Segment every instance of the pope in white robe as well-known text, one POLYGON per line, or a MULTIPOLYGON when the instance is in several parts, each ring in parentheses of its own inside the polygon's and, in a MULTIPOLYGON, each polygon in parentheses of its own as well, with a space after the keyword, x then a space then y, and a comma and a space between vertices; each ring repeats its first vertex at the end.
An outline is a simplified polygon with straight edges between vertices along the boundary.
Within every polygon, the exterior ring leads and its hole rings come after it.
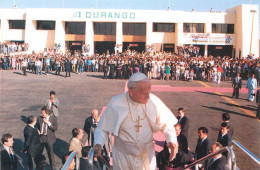
POLYGON ((159 98, 150 93, 151 87, 149 79, 142 73, 134 73, 128 81, 128 92, 113 97, 109 103, 98 124, 98 126, 95 131, 94 143, 96 152, 100 152, 106 140, 109 133, 112 133, 114 137, 113 154, 113 169, 116 170, 143 170, 141 169, 150 170, 156 170, 156 160, 154 147, 153 134, 158 131, 163 132, 171 152, 170 160, 173 159, 177 152, 177 140, 174 126, 177 122, 177 120, 173 114, 159 98))

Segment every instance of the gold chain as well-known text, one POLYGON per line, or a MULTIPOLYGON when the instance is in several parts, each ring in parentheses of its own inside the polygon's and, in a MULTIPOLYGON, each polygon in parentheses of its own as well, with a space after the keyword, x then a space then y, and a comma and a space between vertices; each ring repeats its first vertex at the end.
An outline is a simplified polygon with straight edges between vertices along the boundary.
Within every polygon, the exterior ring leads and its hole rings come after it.
MULTIPOLYGON (((133 119, 131 111, 129 102, 127 94, 126 95, 126 96, 128 104, 130 115, 131 118, 133 122, 137 123, 139 121, 134 121, 134 119, 133 119)), ((145 110, 142 105, 142 107, 144 112, 144 117, 138 120, 144 120, 146 116, 146 105, 145 103, 145 110)))

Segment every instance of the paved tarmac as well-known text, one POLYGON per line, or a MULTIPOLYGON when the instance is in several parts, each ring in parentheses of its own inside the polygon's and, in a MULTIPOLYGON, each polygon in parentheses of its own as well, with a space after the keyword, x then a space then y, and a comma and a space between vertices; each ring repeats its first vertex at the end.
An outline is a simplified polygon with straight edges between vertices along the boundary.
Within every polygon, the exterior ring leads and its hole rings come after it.
MULTIPOLYGON (((1 126, 0 133, 1 137, 6 132, 13 134, 15 141, 14 148, 20 157, 20 169, 27 169, 27 163, 26 156, 20 152, 23 148, 24 137, 23 136, 23 130, 26 125, 26 117, 31 115, 40 116, 40 111, 45 101, 49 96, 49 91, 54 90, 61 106, 60 111, 60 117, 58 117, 58 129, 56 133, 57 140, 54 146, 55 148, 57 167, 62 167, 61 158, 66 152, 70 138, 72 137, 71 130, 76 127, 83 128, 85 119, 89 116, 92 109, 95 108, 101 111, 103 107, 107 105, 112 96, 122 93, 125 89, 126 80, 117 80, 103 79, 102 73, 84 73, 80 75, 72 73, 72 77, 57 76, 52 74, 48 75, 37 75, 28 73, 28 76, 21 75, 20 72, 0 70, 1 83, 0 90, 0 120, 1 126)), ((231 114, 231 120, 235 127, 234 135, 233 139, 238 141, 258 157, 260 157, 259 147, 260 141, 260 131, 259 120, 255 119, 255 115, 257 106, 255 102, 250 102, 246 100, 247 96, 245 92, 241 94, 239 99, 231 99, 232 92, 230 92, 231 82, 223 82, 219 85, 209 82, 203 82, 195 81, 191 82, 177 81, 168 81, 152 80, 152 93, 160 97, 176 116, 178 107, 185 108, 186 115, 190 120, 189 135, 188 140, 191 150, 194 152, 198 138, 197 129, 202 126, 209 128, 209 138, 212 142, 216 141, 219 128, 222 121, 221 116, 223 112, 227 112, 231 114), (175 90, 177 89, 185 89, 183 90, 175 90), (186 89, 194 89, 192 90, 184 90, 186 89)), ((238 148, 234 146, 237 162, 240 169, 260 169, 260 167, 238 148)), ((87 135, 83 137, 83 143, 86 141, 87 135)), ((247 81, 243 81, 244 88, 247 81)))

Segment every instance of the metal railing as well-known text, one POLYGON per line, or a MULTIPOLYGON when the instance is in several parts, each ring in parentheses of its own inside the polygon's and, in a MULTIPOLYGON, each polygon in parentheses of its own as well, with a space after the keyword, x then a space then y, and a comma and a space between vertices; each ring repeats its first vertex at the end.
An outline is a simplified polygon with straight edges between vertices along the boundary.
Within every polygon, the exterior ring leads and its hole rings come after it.
MULTIPOLYGON (((202 158, 190 164, 186 167, 183 169, 187 169, 195 166, 195 169, 197 170, 198 168, 198 164, 209 159, 214 157, 215 155, 228 151, 227 160, 227 165, 230 170, 235 170, 237 169, 236 160, 234 152, 232 148, 234 146, 228 147, 230 146, 227 146, 223 148, 202 158)), ((238 142, 234 140, 232 140, 232 143, 239 147, 242 151, 243 151, 252 159, 259 165, 260 165, 260 159, 251 152, 238 142)))
POLYGON ((70 155, 69 157, 61 169, 62 170, 67 170, 70 165, 70 164, 75 157, 76 157, 76 158, 75 162, 76 166, 75 170, 79 170, 79 165, 80 165, 79 161, 79 157, 77 151, 73 151, 70 155))
POLYGON ((190 164, 186 167, 183 169, 186 169, 191 168, 195 166, 195 170, 198 170, 198 164, 209 159, 213 158, 214 156, 227 151, 229 153, 227 159, 228 168, 232 170, 236 170, 236 164, 235 155, 231 147, 227 146, 223 148, 204 157, 190 164))
POLYGON ((237 146, 243 151, 250 157, 259 165, 260 165, 260 159, 251 152, 238 142, 234 140, 231 142, 233 143, 237 146))

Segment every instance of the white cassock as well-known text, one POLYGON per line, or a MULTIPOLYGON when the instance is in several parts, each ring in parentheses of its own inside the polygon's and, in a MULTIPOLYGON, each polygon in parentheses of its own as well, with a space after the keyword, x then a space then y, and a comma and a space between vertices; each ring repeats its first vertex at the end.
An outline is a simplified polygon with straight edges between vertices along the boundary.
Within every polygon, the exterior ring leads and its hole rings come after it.
POLYGON ((112 133, 115 139, 113 149, 113 169, 116 170, 144 170, 156 170, 156 161, 153 137, 153 133, 159 131, 159 130, 163 132, 167 142, 172 142, 177 145, 177 140, 174 126, 177 122, 177 120, 173 114, 161 100, 155 95, 151 94, 147 104, 142 104, 134 102, 129 98, 128 92, 123 93, 123 94, 113 97, 109 103, 104 113, 101 118, 95 131, 95 139, 94 143, 103 146, 107 138, 108 132, 112 133), (137 132, 137 121, 138 115, 141 120, 139 122, 142 127, 139 128, 139 132, 137 132))

